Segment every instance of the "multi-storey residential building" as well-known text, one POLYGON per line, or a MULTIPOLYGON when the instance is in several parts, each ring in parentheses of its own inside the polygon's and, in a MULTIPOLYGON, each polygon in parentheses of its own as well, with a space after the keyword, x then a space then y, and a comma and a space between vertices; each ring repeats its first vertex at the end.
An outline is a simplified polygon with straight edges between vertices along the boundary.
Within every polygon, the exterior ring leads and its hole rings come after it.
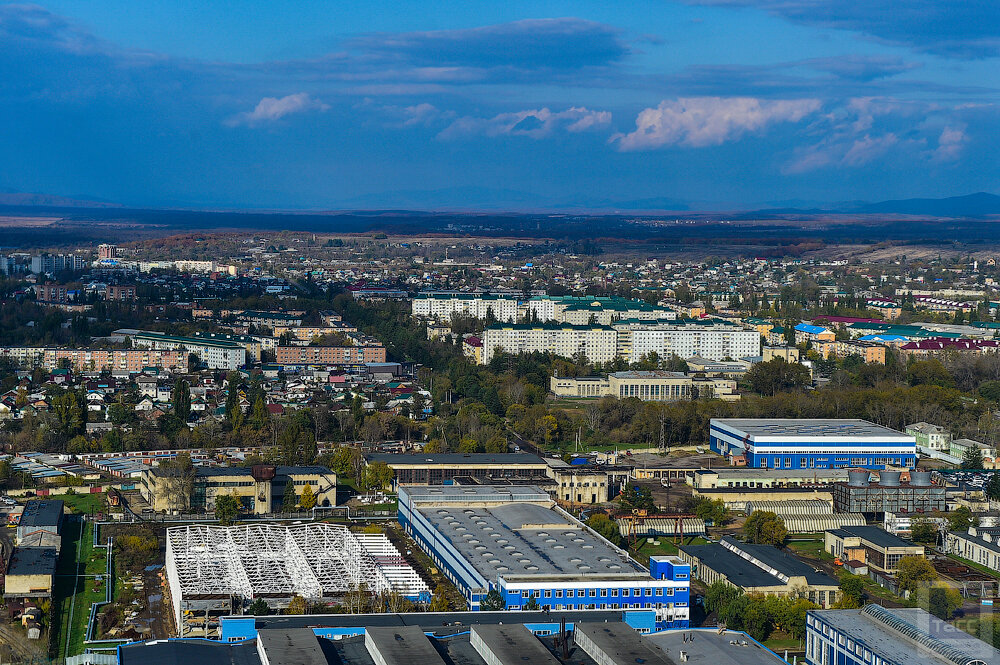
POLYGON ((43 347, 0 347, 0 357, 4 357, 8 358, 18 366, 22 368, 30 369, 42 366, 46 349, 43 347))
POLYGON ((117 246, 113 244, 101 244, 98 248, 98 260, 109 260, 118 258, 119 254, 117 246))
POLYGON ((109 285, 105 296, 108 301, 132 301, 137 299, 137 290, 135 285, 109 285))
POLYGON ((64 284, 48 283, 35 286, 36 297, 40 302, 55 303, 68 303, 77 290, 64 284))
POLYGON ((497 348, 506 353, 515 354, 536 352, 549 353, 570 358, 579 354, 584 356, 591 362, 609 362, 617 356, 617 332, 609 326, 581 326, 557 323, 543 323, 541 324, 497 324, 486 328, 483 337, 483 364, 489 363, 497 348))
POLYGON ((486 294, 426 293, 419 293, 412 300, 412 315, 449 321, 454 313, 482 319, 491 319, 504 322, 516 322, 518 315, 518 302, 515 297, 486 294))
POLYGON ((68 363, 69 368, 79 372, 90 371, 112 371, 138 373, 149 367, 159 367, 171 372, 187 372, 189 365, 189 351, 180 349, 162 350, 142 348, 130 349, 44 349, 42 367, 49 370, 58 368, 68 363))
POLYGON ((919 422, 905 426, 905 432, 910 435, 915 437, 916 444, 918 448, 926 450, 949 452, 951 444, 952 436, 948 430, 941 426, 923 422, 919 422))
POLYGON ((66 270, 75 271, 84 270, 87 266, 87 262, 84 258, 73 255, 66 255, 62 254, 54 255, 48 253, 32 256, 30 264, 30 272, 35 274, 54 273, 66 270))
POLYGON ((246 349, 244 345, 233 341, 200 337, 188 337, 169 335, 153 332, 141 332, 133 336, 134 344, 138 347, 145 347, 162 350, 173 349, 183 349, 196 354, 210 369, 236 369, 246 364, 246 349))
POLYGON ((525 314, 529 320, 544 322, 551 321, 581 325, 590 323, 592 319, 597 324, 608 325, 614 321, 627 319, 648 320, 672 320, 678 316, 673 309, 652 305, 644 301, 622 298, 618 296, 603 297, 587 296, 534 296, 528 301, 525 314))
POLYGON ((275 349, 276 363, 280 365, 353 365, 386 362, 386 350, 384 346, 279 346, 275 349))
POLYGON ((659 322, 646 324, 627 321, 617 323, 613 326, 619 333, 618 345, 620 354, 631 362, 638 362, 653 352, 663 359, 673 356, 684 358, 696 356, 710 360, 740 359, 746 357, 757 357, 761 355, 761 335, 755 330, 746 330, 737 325, 716 319, 704 320, 685 320, 663 323, 659 322))

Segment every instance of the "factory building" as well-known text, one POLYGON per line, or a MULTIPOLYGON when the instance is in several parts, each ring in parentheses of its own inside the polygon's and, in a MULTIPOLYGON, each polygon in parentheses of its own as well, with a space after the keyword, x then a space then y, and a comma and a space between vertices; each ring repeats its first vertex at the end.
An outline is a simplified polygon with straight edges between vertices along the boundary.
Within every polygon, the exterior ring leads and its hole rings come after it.
POLYGON ((870 474, 866 471, 850 471, 848 482, 835 483, 833 487, 833 504, 835 512, 858 513, 879 517, 885 513, 901 513, 912 514, 929 513, 946 510, 946 488, 942 485, 932 483, 930 472, 913 470, 909 472, 910 482, 906 484, 900 482, 901 473, 897 471, 884 471, 879 472, 879 482, 873 483, 869 482, 870 474))
POLYGON ((118 649, 116 663, 123 665, 216 665, 223 662, 244 665, 521 665, 677 665, 688 662, 697 665, 781 665, 782 659, 742 632, 714 628, 649 633, 653 623, 644 624, 649 611, 566 611, 558 613, 526 612, 515 615, 503 612, 280 616, 258 617, 222 616, 223 638, 218 641, 191 639, 154 640, 125 645, 118 649))
POLYGON ((731 459, 744 461, 747 466, 757 468, 788 469, 828 469, 848 467, 884 468, 888 466, 914 467, 916 463, 915 437, 859 419, 712 419, 710 425, 710 446, 712 450, 731 459))
POLYGON ((897 571, 899 560, 905 556, 924 556, 925 552, 924 547, 905 540, 876 526, 847 526, 827 531, 824 537, 824 550, 841 560, 859 562, 873 569, 886 573, 892 574, 897 571))
POLYGON ((509 610, 521 610, 530 603, 555 611, 582 609, 586 610, 653 609, 661 627, 687 627, 689 616, 690 566, 675 557, 652 557, 648 570, 556 506, 544 490, 531 486, 488 487, 478 486, 400 486, 399 491, 399 522, 461 592, 474 611, 491 590, 499 592, 509 610))
POLYGON ((810 610, 806 619, 806 657, 811 665, 992 665, 1000 662, 1000 650, 918 608, 887 608, 870 603, 860 610, 810 610))
POLYGON ((816 571, 812 566, 773 546, 747 544, 726 536, 718 543, 679 547, 680 558, 691 565, 692 574, 707 585, 720 581, 746 592, 794 598, 803 597, 823 607, 832 607, 839 595, 839 581, 823 573, 816 571))
POLYGON ((540 457, 526 453, 444 453, 422 454, 384 454, 375 453, 364 455, 367 462, 384 462, 394 470, 396 483, 404 485, 440 485, 453 482, 456 477, 465 477, 481 480, 522 480, 543 479, 548 477, 549 465, 540 457))
POLYGON ((296 495, 301 495, 306 485, 310 485, 319 506, 336 506, 337 476, 329 468, 318 466, 290 466, 256 465, 252 467, 195 467, 189 502, 186 494, 180 490, 184 486, 174 471, 156 467, 146 468, 141 473, 139 487, 141 496, 157 512, 213 511, 217 497, 221 495, 235 495, 239 499, 242 513, 264 514, 280 512, 286 484, 292 482, 296 495))
POLYGON ((948 531, 945 536, 944 549, 945 553, 955 555, 974 562, 995 571, 1000 572, 1000 527, 977 527, 973 526, 966 531, 954 532, 948 531))

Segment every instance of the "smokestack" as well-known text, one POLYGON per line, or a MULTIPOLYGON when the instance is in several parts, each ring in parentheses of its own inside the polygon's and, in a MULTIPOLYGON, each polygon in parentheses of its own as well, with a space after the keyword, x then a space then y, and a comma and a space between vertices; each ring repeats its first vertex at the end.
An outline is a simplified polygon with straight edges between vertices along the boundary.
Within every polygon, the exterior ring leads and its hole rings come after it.
POLYGON ((900 480, 901 472, 897 471, 880 471, 880 477, 879 484, 884 487, 898 487, 900 484, 900 480))
POLYGON ((848 485, 854 487, 863 487, 868 485, 870 475, 868 471, 849 471, 848 474, 849 478, 848 485))
POLYGON ((910 484, 913 486, 926 487, 931 485, 931 471, 922 471, 912 470, 910 473, 910 484))

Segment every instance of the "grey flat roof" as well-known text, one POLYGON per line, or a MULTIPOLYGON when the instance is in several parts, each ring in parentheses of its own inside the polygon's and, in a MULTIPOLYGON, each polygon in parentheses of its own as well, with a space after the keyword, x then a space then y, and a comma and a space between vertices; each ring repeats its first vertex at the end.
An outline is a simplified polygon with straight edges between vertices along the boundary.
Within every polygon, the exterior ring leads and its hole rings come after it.
POLYGON ((415 626, 398 626, 394 627, 370 627, 366 629, 365 644, 373 658, 378 654, 380 665, 409 665, 413 664, 428 665, 444 665, 444 661, 421 629, 415 626))
MULTIPOLYGON (((885 659, 910 665, 956 665, 954 661, 920 643, 900 630, 872 615, 866 610, 810 610, 810 614, 850 637, 863 643, 870 649, 885 659)), ((969 660, 977 658, 988 664, 1000 663, 1000 651, 990 645, 918 608, 879 608, 875 613, 893 615, 926 635, 969 656, 969 660)))
POLYGON ((728 630, 720 634, 717 629, 698 629, 694 630, 675 630, 662 632, 642 637, 663 649, 673 661, 680 662, 679 652, 684 651, 687 655, 687 662, 693 665, 784 665, 784 661, 778 656, 758 644, 742 633, 728 630), (692 638, 685 642, 685 636, 692 638))
POLYGON ((497 454, 487 453, 441 453, 425 454, 421 453, 409 454, 398 454, 372 453, 364 456, 369 462, 380 461, 390 464, 435 465, 479 464, 508 465, 545 465, 543 458, 527 453, 501 453, 497 454))
POLYGON ((640 639, 634 629, 623 623, 598 623, 584 622, 575 625, 574 640, 579 646, 578 635, 582 634, 599 649, 599 654, 588 651, 591 656, 599 662, 617 665, 632 665, 636 663, 646 663, 650 665, 675 665, 657 644, 640 639))
MULTIPOLYGON (((840 532, 862 538, 872 543, 881 547, 913 547, 915 543, 907 541, 876 526, 845 526, 832 531, 840 532)), ((841 533, 836 533, 839 537, 841 533)))
POLYGON ((751 554, 757 559, 790 577, 800 576, 805 577, 808 584, 812 586, 839 586, 839 581, 824 573, 818 571, 811 566, 788 552, 769 545, 762 545, 739 543, 733 539, 726 537, 727 541, 737 543, 740 549, 751 554))
MULTIPOLYGON (((258 630, 270 628, 324 627, 417 626, 440 633, 445 626, 456 632, 463 632, 473 625, 489 625, 513 621, 511 612, 461 611, 433 613, 428 612, 385 614, 357 614, 351 615, 337 614, 315 615, 269 615, 256 618, 255 625, 258 630)), ((622 621, 625 610, 593 610, 583 611, 565 610, 539 611, 517 611, 515 620, 524 623, 543 622, 548 623, 557 622, 564 617, 569 624, 581 621, 622 621)), ((241 619, 246 617, 234 616, 241 619)))
POLYGON ((234 644, 229 644, 204 640, 158 640, 150 643, 136 643, 124 645, 119 649, 119 665, 262 665, 257 653, 255 640, 234 644))
POLYGON ((7 576, 26 575, 55 575, 58 557, 58 552, 55 548, 35 547, 16 547, 13 552, 6 574, 7 576))
POLYGON ((475 505, 474 499, 467 504, 456 504, 415 507, 442 536, 448 540, 485 580, 496 580, 499 575, 510 581, 526 577, 578 577, 611 576, 625 580, 648 579, 648 573, 635 562, 617 552, 606 542, 580 527, 552 508, 534 503, 516 502, 492 506, 475 505))
POLYGON ((57 526, 61 523, 64 503, 60 500, 34 500, 26 503, 24 507, 22 515, 19 522, 19 527, 57 526))
POLYGON ((711 424, 722 426, 728 429, 736 430, 755 438, 788 437, 843 437, 888 438, 913 440, 912 436, 871 422, 859 419, 732 419, 711 419, 711 424))
POLYGON ((316 636, 312 631, 297 629, 272 629, 258 631, 258 638, 260 645, 265 651, 268 661, 272 665, 327 665, 327 660, 316 636))
POLYGON ((682 546, 678 549, 697 559, 700 564, 718 573, 723 574, 735 585, 746 588, 785 586, 785 582, 718 544, 682 546))
POLYGON ((478 638, 486 647, 489 653, 502 663, 518 663, 523 661, 536 665, 559 665, 559 662, 528 628, 521 624, 506 624, 502 625, 478 625, 472 627, 471 631, 473 638, 478 638))

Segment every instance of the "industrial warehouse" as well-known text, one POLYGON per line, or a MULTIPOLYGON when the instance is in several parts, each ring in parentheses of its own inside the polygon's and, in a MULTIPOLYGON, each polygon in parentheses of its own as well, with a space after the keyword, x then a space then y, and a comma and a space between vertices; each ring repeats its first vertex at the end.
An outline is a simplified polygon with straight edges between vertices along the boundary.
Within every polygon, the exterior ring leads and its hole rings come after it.
POLYGON ((534 486, 487 487, 481 486, 399 487, 399 522, 466 597, 469 608, 477 611, 490 590, 499 593, 509 610, 519 610, 532 603, 554 611, 573 609, 655 609, 659 627, 683 628, 689 623, 690 566, 675 557, 651 557, 650 571, 560 509, 544 491, 534 486))
POLYGON ((710 420, 710 446, 712 450, 729 458, 735 463, 757 468, 788 469, 829 469, 847 467, 863 467, 877 469, 893 466, 911 468, 916 465, 916 437, 859 419, 714 419, 710 420))
POLYGON ((372 543, 374 554, 347 527, 323 523, 313 523, 293 526, 259 524, 228 527, 200 525, 179 526, 166 529, 166 570, 179 636, 216 636, 210 628, 216 627, 219 616, 242 612, 243 604, 262 597, 271 607, 284 608, 294 595, 313 601, 332 600, 362 586, 375 594, 394 591, 403 594, 426 591, 426 587, 414 588, 412 577, 399 569, 406 566, 400 556, 390 557, 388 540, 372 543))

